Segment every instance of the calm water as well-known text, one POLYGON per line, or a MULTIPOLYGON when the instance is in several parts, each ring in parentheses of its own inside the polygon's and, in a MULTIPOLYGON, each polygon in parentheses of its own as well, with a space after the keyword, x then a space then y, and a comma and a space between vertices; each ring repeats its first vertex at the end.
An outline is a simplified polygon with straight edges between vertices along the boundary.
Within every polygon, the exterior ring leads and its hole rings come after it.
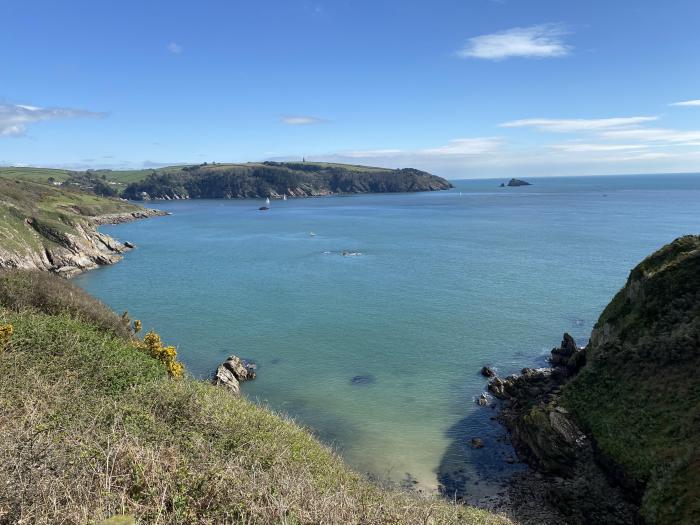
POLYGON ((190 373, 204 378, 231 352, 259 363, 258 379, 243 386, 246 394, 296 418, 338 449, 356 469, 401 481, 408 474, 425 487, 435 487, 439 475, 458 469, 467 491, 490 484, 482 465, 492 463, 491 473, 505 468, 505 462, 491 454, 496 448, 490 410, 474 406, 473 400, 485 387, 477 371, 483 364, 494 364, 503 375, 540 361, 568 330, 584 343, 598 314, 624 282, 630 268, 653 250, 683 234, 700 232, 700 176, 666 176, 533 179, 532 187, 499 189, 496 181, 458 181, 450 192, 339 197, 275 201, 270 212, 258 212, 259 201, 203 201, 159 202, 172 216, 105 228, 105 232, 138 245, 121 263, 79 276, 75 281, 119 311, 127 310, 176 346, 190 373), (472 436, 485 436, 486 449, 472 452, 466 444, 472 436), (349 258, 338 255, 342 250, 362 253, 349 258))

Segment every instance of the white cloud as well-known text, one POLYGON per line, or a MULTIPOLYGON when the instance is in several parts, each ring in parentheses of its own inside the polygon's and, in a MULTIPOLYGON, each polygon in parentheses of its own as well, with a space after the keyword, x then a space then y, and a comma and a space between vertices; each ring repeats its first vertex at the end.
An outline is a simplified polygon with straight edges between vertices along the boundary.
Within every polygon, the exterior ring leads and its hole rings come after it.
POLYGON ((405 153, 405 151, 400 149, 370 149, 366 150, 354 150, 342 152, 341 154, 350 158, 371 158, 390 157, 394 157, 399 156, 405 153))
POLYGON ((570 132, 595 131, 609 129, 633 127, 643 123, 658 120, 657 116, 640 116, 636 117, 625 117, 594 119, 547 119, 541 118, 516 120, 503 123, 498 126, 503 127, 510 128, 531 127, 542 131, 555 132, 570 132))
POLYGON ((573 143, 555 144, 550 147, 554 149, 565 152, 610 152, 646 149, 648 146, 644 144, 611 144, 589 143, 585 143, 571 142, 573 143))
POLYGON ((700 99, 696 99, 694 100, 690 100, 678 102, 670 104, 668 105, 673 106, 700 106, 700 99))
POLYGON ((329 122, 325 119, 313 116, 293 115, 281 117, 281 123, 288 125, 309 125, 320 124, 329 122))
POLYGON ((683 145, 700 145, 700 131, 693 130, 687 131, 659 128, 640 128, 638 129, 626 129, 608 130, 601 133, 600 136, 606 139, 617 140, 634 140, 673 143, 683 145))
POLYGON ((15 136, 22 136, 26 131, 28 126, 34 123, 51 120, 85 117, 104 117, 104 113, 93 112, 79 109, 54 107, 44 108, 28 105, 0 104, 0 137, 15 136))
POLYGON ((446 145, 435 148, 431 148, 420 150, 419 153, 423 155, 441 156, 448 155, 482 155, 487 153, 491 153, 499 149, 503 144, 503 140, 498 137, 481 137, 477 138, 467 138, 453 139, 446 145))
POLYGON ((492 60, 500 60, 512 57, 541 58, 550 57, 560 57, 569 54, 571 47, 563 43, 563 36, 568 33, 561 24, 543 24, 527 27, 518 27, 495 33, 472 37, 462 49, 457 52, 458 56, 464 58, 476 58, 492 60))
POLYGON ((182 53, 183 49, 183 47, 179 44, 175 42, 171 42, 166 46, 167 50, 174 54, 178 54, 182 53))

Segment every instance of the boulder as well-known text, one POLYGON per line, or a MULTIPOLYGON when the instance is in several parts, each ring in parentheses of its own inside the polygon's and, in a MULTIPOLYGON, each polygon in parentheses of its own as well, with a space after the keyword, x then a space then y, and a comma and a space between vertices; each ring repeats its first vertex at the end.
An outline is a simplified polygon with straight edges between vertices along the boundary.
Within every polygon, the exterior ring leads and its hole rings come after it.
POLYGON ((503 400, 508 399, 509 397, 505 390, 505 382, 499 378, 495 377, 489 382, 488 386, 488 390, 497 398, 503 400))
POLYGON ((222 363, 217 369, 212 382, 216 385, 225 387, 226 388, 236 395, 240 395, 240 383, 232 372, 226 367, 222 363))
POLYGON ((482 367, 482 368, 480 372, 482 376, 489 378, 495 377, 496 376, 495 371, 490 367, 486 366, 482 367))
POLYGON ((226 387, 236 394, 240 394, 240 382, 254 379, 256 376, 256 365, 241 359, 234 355, 230 355, 217 369, 213 379, 214 384, 226 387))

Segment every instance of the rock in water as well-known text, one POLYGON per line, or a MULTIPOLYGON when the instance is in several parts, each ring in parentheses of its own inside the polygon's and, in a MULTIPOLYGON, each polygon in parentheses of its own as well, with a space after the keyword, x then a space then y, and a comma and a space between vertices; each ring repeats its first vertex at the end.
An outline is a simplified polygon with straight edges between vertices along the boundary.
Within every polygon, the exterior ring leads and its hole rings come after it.
POLYGON ((484 447, 484 444, 481 438, 472 438, 470 444, 472 449, 480 449, 484 447))
POLYGON ((254 379, 256 375, 255 371, 256 365, 241 359, 234 355, 230 355, 217 369, 213 379, 213 383, 227 388, 237 395, 240 393, 240 382, 254 379))
POLYGON ((490 367, 486 366, 482 367, 482 368, 480 372, 482 376, 489 378, 495 377, 496 376, 495 371, 490 367))
POLYGON ((507 184, 508 187, 512 187, 527 186, 532 184, 526 181, 514 178, 512 178, 507 184))

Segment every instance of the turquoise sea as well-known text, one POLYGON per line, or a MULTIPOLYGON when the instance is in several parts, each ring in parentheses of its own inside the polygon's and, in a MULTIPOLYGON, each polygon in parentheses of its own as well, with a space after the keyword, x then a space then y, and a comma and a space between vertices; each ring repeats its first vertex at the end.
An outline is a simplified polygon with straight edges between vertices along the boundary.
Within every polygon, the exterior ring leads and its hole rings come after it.
POLYGON ((356 470, 434 490, 439 478, 464 492, 478 494, 499 484, 493 474, 519 468, 504 461, 512 452, 497 440, 501 432, 490 419, 495 411, 474 405, 486 382, 477 372, 484 363, 495 366, 501 375, 539 364, 567 330, 584 344, 600 311, 623 284, 630 269, 653 250, 683 234, 700 233, 700 175, 661 175, 531 179, 533 187, 499 188, 500 180, 455 181, 455 190, 434 193, 366 195, 273 201, 270 212, 258 212, 261 201, 237 200, 156 202, 157 207, 172 212, 172 216, 102 228, 109 234, 138 245, 121 263, 79 276, 74 281, 120 312, 126 309, 177 347, 191 374, 204 379, 232 352, 258 363, 258 379, 243 386, 246 395, 291 416, 337 448, 356 470), (483 437, 487 447, 473 452, 467 444, 472 437, 483 437), (341 251, 359 253, 342 257, 341 251))

